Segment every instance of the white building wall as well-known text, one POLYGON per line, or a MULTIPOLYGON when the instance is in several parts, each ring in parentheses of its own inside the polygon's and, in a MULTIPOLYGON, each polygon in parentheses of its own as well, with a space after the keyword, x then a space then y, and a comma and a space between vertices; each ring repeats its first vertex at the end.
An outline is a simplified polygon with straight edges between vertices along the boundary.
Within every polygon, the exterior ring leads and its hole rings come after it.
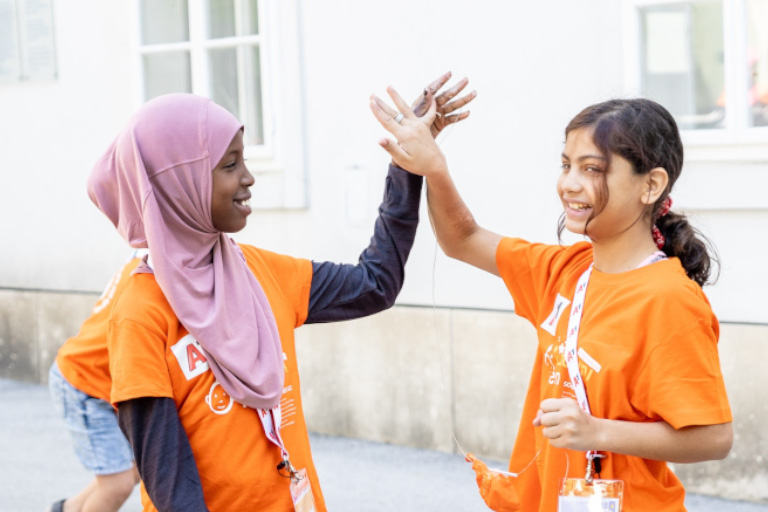
MULTIPOLYGON (((447 8, 445 2, 389 2, 385 9, 363 1, 300 2, 300 65, 303 75, 305 153, 309 208, 300 210, 257 211, 238 240, 317 259, 353 261, 368 239, 382 189, 388 156, 375 143, 384 133, 368 111, 369 94, 386 95, 384 87, 391 83, 410 100, 429 80, 450 68, 457 78, 466 75, 478 92, 468 121, 447 131, 442 143, 458 186, 481 225, 505 234, 554 243, 559 206, 554 190, 565 123, 587 104, 627 94, 623 83, 622 16, 619 2, 607 0, 585 4, 564 1, 517 3, 484 2, 447 8)), ((130 2, 110 3, 84 0, 55 4, 59 79, 52 81, 0 85, 0 135, 3 141, 3 167, 0 191, 0 235, 7 245, 0 255, 0 286, 4 287, 98 291, 126 252, 112 228, 86 198, 85 181, 92 165, 137 105, 136 74, 132 34, 133 7, 130 2)), ((737 164, 724 160, 688 165, 673 196, 679 208, 692 210, 694 220, 718 247, 725 263, 720 283, 708 291, 722 321, 768 322, 768 303, 758 294, 768 286, 768 268, 759 264, 768 205, 763 191, 768 183, 768 142, 748 161, 737 164)), ((437 305, 511 309, 510 299, 497 280, 438 254, 435 293, 437 305)), ((434 239, 424 221, 408 269, 408 280, 399 301, 405 304, 431 304, 434 239)))

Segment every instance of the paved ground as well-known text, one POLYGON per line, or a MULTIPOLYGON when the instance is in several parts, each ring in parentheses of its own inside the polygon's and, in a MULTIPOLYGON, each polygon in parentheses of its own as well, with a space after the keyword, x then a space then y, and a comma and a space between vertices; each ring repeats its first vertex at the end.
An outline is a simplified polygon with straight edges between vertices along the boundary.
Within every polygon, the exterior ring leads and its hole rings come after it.
MULTIPOLYGON (((368 512, 428 510, 475 512, 488 511, 477 493, 471 468, 459 456, 352 439, 312 435, 313 452, 330 512, 368 512)), ((77 461, 63 426, 55 416, 45 387, 0 379, 0 512, 42 512, 50 502, 72 493, 86 484, 91 478, 77 461)), ((693 495, 685 500, 689 512, 768 512, 768 506, 722 500, 693 495)), ((123 510, 127 512, 140 512, 138 492, 136 490, 123 510)))

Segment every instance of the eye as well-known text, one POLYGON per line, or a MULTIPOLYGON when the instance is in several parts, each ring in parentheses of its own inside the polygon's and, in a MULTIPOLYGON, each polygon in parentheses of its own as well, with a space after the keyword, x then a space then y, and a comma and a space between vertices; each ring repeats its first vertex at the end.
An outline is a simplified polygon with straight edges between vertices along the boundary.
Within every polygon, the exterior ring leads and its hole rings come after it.
POLYGON ((569 163, 562 163, 561 168, 564 171, 562 172, 566 172, 570 170, 571 166, 571 164, 569 163))
POLYGON ((235 168, 237 165, 237 161, 233 161, 233 162, 227 164, 222 167, 227 170, 231 170, 235 168))
POLYGON ((588 166, 587 165, 586 170, 590 172, 600 173, 602 172, 602 168, 595 166, 588 166))

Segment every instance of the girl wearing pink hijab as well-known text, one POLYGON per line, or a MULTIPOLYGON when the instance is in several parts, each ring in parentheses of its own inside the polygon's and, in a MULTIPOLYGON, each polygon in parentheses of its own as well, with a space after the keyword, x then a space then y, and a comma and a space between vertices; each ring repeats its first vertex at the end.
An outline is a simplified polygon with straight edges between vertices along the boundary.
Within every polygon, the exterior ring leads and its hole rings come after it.
MULTIPOLYGON (((422 179, 390 165, 385 193, 370 245, 364 250, 357 265, 311 262, 236 243, 226 234, 242 230, 251 211, 249 189, 254 181, 243 160, 243 127, 229 112, 207 99, 187 94, 173 94, 149 101, 137 113, 97 163, 88 181, 89 196, 132 247, 150 249, 119 296, 115 297, 109 322, 108 341, 112 386, 111 401, 117 408, 119 425, 131 443, 141 479, 144 511, 326 510, 311 456, 302 410, 293 336, 294 329, 305 323, 339 321, 369 315, 391 307, 403 283, 404 266, 415 235, 422 179)), ((433 95, 450 76, 446 74, 425 90, 416 111, 438 110, 431 128, 435 135, 446 125, 466 118, 468 113, 445 115, 474 99, 474 93, 448 103, 466 84, 465 80, 433 99, 433 95)))

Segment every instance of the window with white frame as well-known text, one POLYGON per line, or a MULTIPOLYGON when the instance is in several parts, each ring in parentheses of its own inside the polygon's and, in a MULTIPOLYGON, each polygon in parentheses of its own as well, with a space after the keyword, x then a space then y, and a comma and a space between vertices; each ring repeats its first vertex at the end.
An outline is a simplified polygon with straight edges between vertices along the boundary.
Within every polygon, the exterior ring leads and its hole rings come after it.
POLYGON ((713 132, 712 141, 735 142, 753 139, 748 132, 768 126, 768 6, 768 0, 627 0, 626 20, 629 25, 627 45, 630 67, 634 61, 634 69, 628 71, 629 86, 641 95, 655 100, 667 107, 676 118, 682 131, 713 132))
POLYGON ((52 0, 0 0, 0 82, 36 80, 50 80, 57 78, 57 68, 54 38, 53 8, 52 0))
POLYGON ((138 0, 138 74, 141 101, 174 92, 188 92, 208 97, 234 114, 244 125, 245 156, 257 180, 252 203, 256 208, 293 208, 305 206, 304 188, 303 135, 301 128, 299 73, 299 40, 296 0, 138 0), (292 126, 291 134, 279 128, 292 126))

